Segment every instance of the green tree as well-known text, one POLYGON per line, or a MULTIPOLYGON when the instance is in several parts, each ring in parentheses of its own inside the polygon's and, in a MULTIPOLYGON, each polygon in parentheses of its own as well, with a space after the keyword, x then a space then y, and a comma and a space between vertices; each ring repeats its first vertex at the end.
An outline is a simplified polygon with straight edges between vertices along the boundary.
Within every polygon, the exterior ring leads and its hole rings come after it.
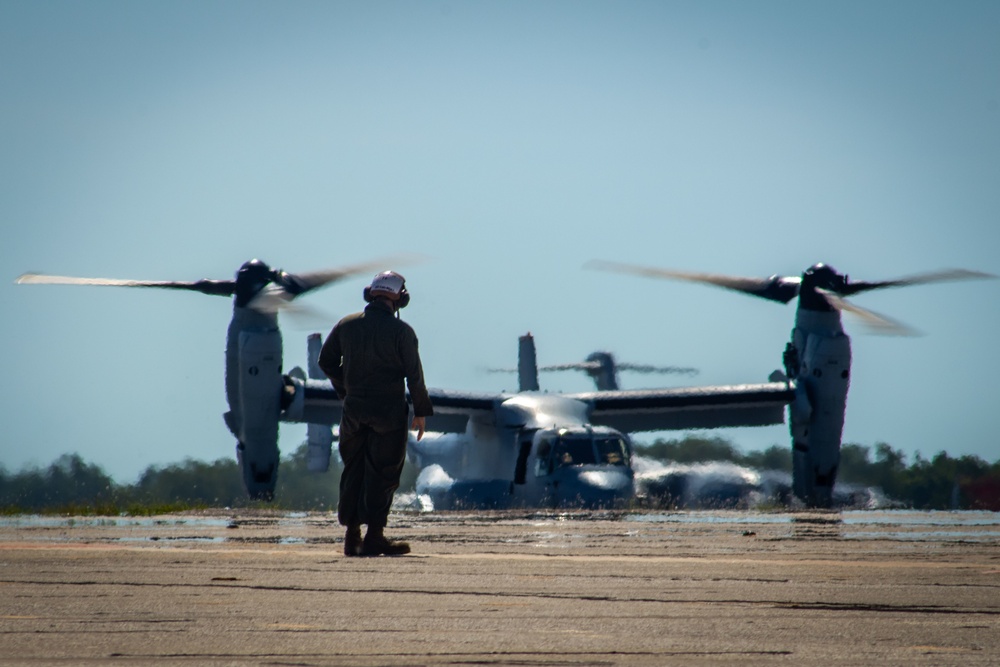
POLYGON ((230 459, 219 459, 211 463, 186 458, 181 464, 170 465, 164 468, 147 467, 129 493, 135 502, 153 505, 189 504, 199 506, 246 506, 248 502, 237 463, 230 459))
POLYGON ((5 472, 0 478, 0 507, 17 507, 31 511, 39 511, 51 506, 71 506, 81 508, 109 503, 115 500, 119 491, 113 481, 98 465, 86 464, 78 454, 67 454, 60 457, 46 469, 28 469, 12 476, 5 472))
POLYGON ((741 457, 738 462, 745 466, 760 470, 766 471, 771 470, 792 473, 792 453, 790 447, 777 445, 773 445, 762 452, 751 452, 741 457))
POLYGON ((275 505, 289 509, 327 511, 336 509, 339 497, 339 480, 342 467, 337 456, 331 457, 330 469, 324 473, 310 472, 307 467, 308 453, 308 443, 303 443, 288 458, 283 458, 279 466, 277 485, 275 492, 275 505))
POLYGON ((658 439, 649 445, 636 445, 636 452, 642 455, 660 460, 681 463, 694 463, 718 461, 736 461, 741 457, 734 445, 729 441, 720 437, 707 438, 694 436, 688 436, 682 439, 676 439, 666 440, 658 439))
POLYGON ((920 509, 949 509, 962 507, 961 485, 963 481, 982 478, 988 476, 991 467, 984 461, 975 456, 964 456, 957 459, 952 458, 942 451, 929 461, 917 455, 915 463, 905 472, 902 493, 913 507, 920 509))
POLYGON ((890 497, 903 502, 907 502, 904 493, 906 469, 905 455, 901 451, 892 449, 887 443, 881 442, 875 444, 875 460, 871 470, 871 476, 866 482, 872 485, 879 487, 890 497))
POLYGON ((838 472, 838 480, 849 483, 867 485, 877 484, 878 473, 870 459, 870 448, 859 444, 845 443, 841 448, 838 472))

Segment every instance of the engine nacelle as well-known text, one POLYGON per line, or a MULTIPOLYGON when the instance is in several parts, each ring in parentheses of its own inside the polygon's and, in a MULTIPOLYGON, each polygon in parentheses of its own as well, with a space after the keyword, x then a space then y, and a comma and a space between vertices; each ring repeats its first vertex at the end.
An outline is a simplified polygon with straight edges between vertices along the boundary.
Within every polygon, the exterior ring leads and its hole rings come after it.
POLYGON ((280 331, 243 331, 238 334, 235 398, 227 421, 237 438, 236 453, 247 492, 254 500, 272 500, 278 479, 278 417, 281 411, 281 396, 284 386, 281 371, 282 352, 280 331))
POLYGON ((839 465, 841 443, 850 378, 851 355, 850 340, 842 331, 818 332, 796 328, 793 334, 793 344, 798 356, 796 400, 790 407, 790 427, 793 449, 793 490, 796 496, 812 507, 828 507, 832 504, 834 487, 839 465))

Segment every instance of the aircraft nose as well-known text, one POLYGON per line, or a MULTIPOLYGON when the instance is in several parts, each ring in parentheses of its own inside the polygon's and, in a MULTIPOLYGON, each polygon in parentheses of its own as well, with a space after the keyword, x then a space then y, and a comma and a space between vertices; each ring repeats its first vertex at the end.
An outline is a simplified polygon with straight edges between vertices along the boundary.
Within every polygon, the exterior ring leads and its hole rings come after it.
POLYGON ((603 491, 620 492, 631 491, 633 482, 632 478, 621 471, 617 470, 585 470, 580 472, 577 478, 581 484, 603 491))
POLYGON ((633 497, 633 477, 621 470, 589 470, 585 469, 563 478, 557 486, 559 499, 559 503, 571 506, 602 507, 610 506, 633 497))

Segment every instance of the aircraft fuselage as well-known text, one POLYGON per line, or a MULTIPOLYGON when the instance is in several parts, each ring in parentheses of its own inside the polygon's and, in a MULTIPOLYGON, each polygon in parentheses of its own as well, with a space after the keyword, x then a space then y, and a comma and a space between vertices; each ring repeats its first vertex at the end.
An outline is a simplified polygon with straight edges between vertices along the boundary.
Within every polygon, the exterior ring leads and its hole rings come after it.
POLYGON ((581 401, 535 392, 523 392, 498 404, 492 419, 471 419, 464 434, 429 434, 420 442, 411 439, 409 450, 412 460, 421 469, 433 468, 418 485, 418 492, 430 494, 436 508, 495 506, 499 507, 520 506, 553 507, 568 506, 612 507, 627 502, 634 494, 630 441, 624 434, 612 428, 592 425, 587 422, 588 405, 581 401))

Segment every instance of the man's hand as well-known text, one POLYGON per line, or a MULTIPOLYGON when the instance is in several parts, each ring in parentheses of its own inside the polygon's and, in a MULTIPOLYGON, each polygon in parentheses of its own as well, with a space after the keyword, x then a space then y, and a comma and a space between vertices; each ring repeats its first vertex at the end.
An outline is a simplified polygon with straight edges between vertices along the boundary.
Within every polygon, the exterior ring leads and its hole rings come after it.
POLYGON ((425 432, 425 417, 414 417, 411 424, 410 430, 417 430, 417 441, 421 440, 425 432))

